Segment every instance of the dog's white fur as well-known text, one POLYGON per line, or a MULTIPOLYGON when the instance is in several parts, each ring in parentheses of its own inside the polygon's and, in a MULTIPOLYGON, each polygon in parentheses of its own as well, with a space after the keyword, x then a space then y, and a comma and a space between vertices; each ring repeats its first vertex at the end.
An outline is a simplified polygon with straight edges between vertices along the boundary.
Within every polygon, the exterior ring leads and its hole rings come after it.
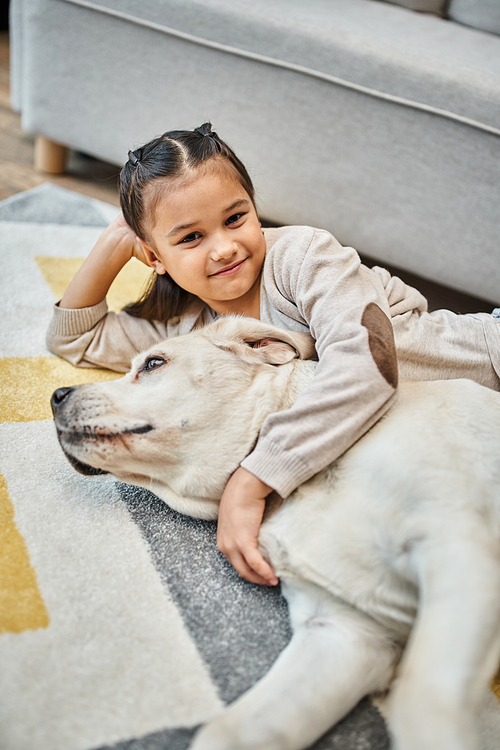
MULTIPOLYGON (((389 725, 396 750, 471 750, 476 747, 476 711, 500 660, 500 395, 468 380, 401 384, 398 402, 389 413, 337 462, 300 487, 265 520, 259 538, 260 547, 279 577, 290 609, 294 637, 265 678, 195 736, 195 750, 302 750, 337 722, 365 695, 391 686, 389 725)), ((289 407, 312 377, 316 363, 302 359, 312 353, 307 337, 282 331, 251 319, 226 318, 188 335, 165 342, 136 358, 129 374, 117 381, 81 386, 67 394, 55 413, 62 449, 79 462, 111 472, 121 480, 150 489, 178 511, 202 518, 216 518, 219 498, 231 473, 252 449, 267 414, 289 407)))

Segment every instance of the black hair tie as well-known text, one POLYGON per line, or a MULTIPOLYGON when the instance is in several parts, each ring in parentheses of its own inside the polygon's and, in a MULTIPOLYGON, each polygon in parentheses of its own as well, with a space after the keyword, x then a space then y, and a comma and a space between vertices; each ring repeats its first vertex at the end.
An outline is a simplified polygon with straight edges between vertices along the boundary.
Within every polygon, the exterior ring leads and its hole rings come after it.
POLYGON ((139 163, 141 161, 133 151, 129 151, 128 153, 129 161, 135 169, 139 163))
POLYGON ((212 124, 208 122, 201 126, 194 129, 194 132, 202 136, 211 138, 216 141, 217 139, 217 134, 212 129, 212 124))

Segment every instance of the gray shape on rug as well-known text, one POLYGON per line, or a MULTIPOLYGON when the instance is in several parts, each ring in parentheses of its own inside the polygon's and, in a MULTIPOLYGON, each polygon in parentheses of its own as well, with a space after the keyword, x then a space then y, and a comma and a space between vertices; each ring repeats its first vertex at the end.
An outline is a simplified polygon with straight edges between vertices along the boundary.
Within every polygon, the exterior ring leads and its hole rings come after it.
POLYGON ((184 620, 186 627, 208 668, 222 700, 226 703, 232 702, 264 675, 291 638, 291 633, 286 602, 277 588, 256 585, 242 579, 216 547, 216 522, 203 521, 177 513, 150 492, 120 483, 118 488, 131 514, 149 545, 154 564, 184 620))
POLYGON ((182 728, 160 731, 144 737, 121 742, 112 746, 99 748, 96 750, 187 750, 195 733, 199 727, 196 726, 191 728, 182 728))
MULTIPOLYGON (((216 523, 191 518, 175 512, 155 496, 145 490, 119 483, 117 487, 132 516, 150 546, 152 558, 179 611, 190 634, 206 664, 224 702, 231 703, 266 673, 291 637, 287 605, 279 589, 258 586, 242 580, 216 548, 216 523)), ((369 699, 365 699, 344 719, 312 746, 310 750, 389 750, 389 741, 383 718, 369 699)), ((164 730, 98 750, 187 750, 197 727, 164 730)))
POLYGON ((109 222, 99 209, 98 204, 87 197, 50 183, 44 183, 30 190, 10 197, 0 203, 0 221, 10 221, 14 222, 70 225, 100 227, 105 228, 109 222))

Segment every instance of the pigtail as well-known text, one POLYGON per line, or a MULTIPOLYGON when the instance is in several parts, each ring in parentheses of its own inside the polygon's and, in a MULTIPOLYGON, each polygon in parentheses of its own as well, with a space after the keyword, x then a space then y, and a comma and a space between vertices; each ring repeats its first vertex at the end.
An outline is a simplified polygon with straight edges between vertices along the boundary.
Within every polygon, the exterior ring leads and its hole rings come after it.
MULTIPOLYGON (((215 155, 222 153, 222 146, 217 133, 214 131, 212 131, 212 124, 208 122, 202 125, 202 126, 195 128, 193 132, 198 134, 205 138, 209 139, 210 143, 211 149, 214 153, 212 154, 215 155)), ((207 143, 203 143, 203 147, 205 147, 207 143)))
POLYGON ((166 322, 172 318, 183 314, 193 299, 192 295, 177 285, 168 274, 157 274, 153 272, 142 295, 139 300, 126 306, 123 311, 136 318, 166 322))

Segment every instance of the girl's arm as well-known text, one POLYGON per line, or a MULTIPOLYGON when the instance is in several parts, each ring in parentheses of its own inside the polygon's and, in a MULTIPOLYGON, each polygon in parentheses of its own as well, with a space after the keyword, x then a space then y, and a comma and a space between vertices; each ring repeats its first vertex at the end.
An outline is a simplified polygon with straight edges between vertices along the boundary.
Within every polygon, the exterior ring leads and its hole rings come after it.
POLYGON ((101 234, 96 244, 72 280, 59 303, 59 307, 66 309, 77 309, 91 307, 103 301, 112 283, 120 271, 132 257, 136 257, 147 265, 149 265, 139 240, 121 214, 101 234))
POLYGON ((363 265, 354 249, 341 246, 328 232, 301 227, 273 230, 277 240, 267 253, 263 274, 272 313, 284 328, 289 323, 291 330, 309 329, 315 341, 319 361, 313 378, 289 409, 270 415, 262 427, 257 444, 252 452, 241 465, 286 498, 299 486, 337 459, 380 419, 395 401, 397 393, 398 367, 390 307, 385 289, 379 276, 363 265))
POLYGON ((71 282, 59 303, 54 306, 53 316, 47 332, 46 341, 49 350, 76 366, 87 367, 103 367, 121 372, 127 372, 131 361, 138 352, 166 338, 168 334, 165 324, 133 317, 124 312, 119 313, 109 312, 105 298, 111 284, 118 273, 133 256, 146 263, 139 240, 120 214, 101 234, 95 246, 71 282))

